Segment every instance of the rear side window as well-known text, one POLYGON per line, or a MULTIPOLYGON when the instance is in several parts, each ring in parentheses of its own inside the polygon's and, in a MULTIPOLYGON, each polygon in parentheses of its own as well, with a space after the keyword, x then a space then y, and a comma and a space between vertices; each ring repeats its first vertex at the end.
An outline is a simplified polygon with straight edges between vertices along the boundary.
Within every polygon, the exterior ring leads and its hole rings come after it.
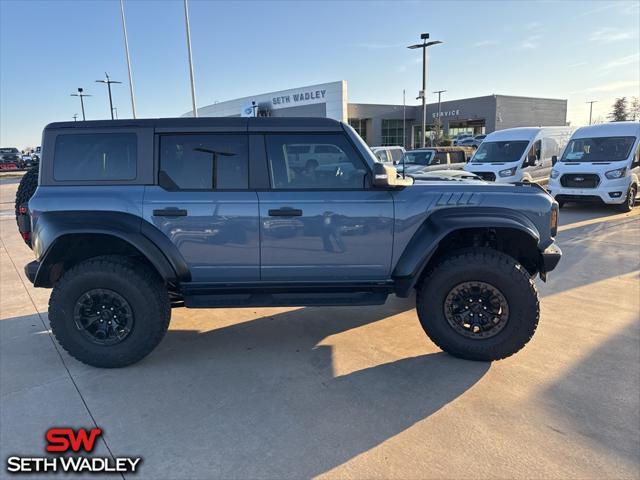
POLYGON ((54 179, 60 181, 102 181, 135 180, 137 173, 137 135, 133 133, 96 133, 94 134, 61 134, 56 137, 53 167, 54 179))
POLYGON ((162 187, 171 190, 223 190, 248 189, 248 139, 246 135, 209 134, 201 135, 185 135, 164 135, 160 137, 160 165, 159 182, 162 187))

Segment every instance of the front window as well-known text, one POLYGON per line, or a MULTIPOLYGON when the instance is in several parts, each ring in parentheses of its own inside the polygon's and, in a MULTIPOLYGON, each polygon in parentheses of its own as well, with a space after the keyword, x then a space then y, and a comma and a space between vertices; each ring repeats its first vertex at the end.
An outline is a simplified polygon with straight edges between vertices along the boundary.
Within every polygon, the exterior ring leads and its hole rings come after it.
POLYGON ((403 163, 409 165, 429 165, 434 155, 434 151, 411 151, 405 153, 401 161, 403 163))
POLYGON ((0 151, 0 153, 7 154, 18 154, 19 152, 17 148, 1 148, 0 151))
POLYGON ((617 161, 626 160, 636 139, 635 137, 598 137, 592 138, 573 139, 569 142, 562 156, 561 161, 566 162, 587 162, 610 161, 617 161))
POLYGON ((484 142, 481 144, 473 158, 473 162, 504 163, 519 161, 529 143, 528 141, 497 141, 495 142, 484 142))
POLYGON ((364 189, 364 179, 367 171, 364 164, 348 141, 342 135, 324 134, 303 134, 277 135, 266 135, 267 152, 271 177, 271 187, 278 189, 364 189))

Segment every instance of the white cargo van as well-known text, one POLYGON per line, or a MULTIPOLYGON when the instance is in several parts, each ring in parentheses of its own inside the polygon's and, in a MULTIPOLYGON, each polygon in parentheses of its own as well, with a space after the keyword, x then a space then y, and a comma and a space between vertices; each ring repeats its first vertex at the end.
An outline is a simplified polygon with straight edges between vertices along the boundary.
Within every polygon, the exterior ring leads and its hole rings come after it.
POLYGON ((638 190, 640 171, 640 122, 613 122, 580 128, 573 135, 562 156, 553 168, 549 185, 549 191, 562 207, 565 202, 596 202, 618 205, 622 211, 630 211, 634 206, 638 190))
POLYGON ((544 185, 548 183, 553 161, 559 157, 569 140, 574 129, 570 127, 523 127, 496 131, 486 136, 471 160, 464 169, 477 175, 486 180, 504 183, 525 182, 534 182, 544 185))

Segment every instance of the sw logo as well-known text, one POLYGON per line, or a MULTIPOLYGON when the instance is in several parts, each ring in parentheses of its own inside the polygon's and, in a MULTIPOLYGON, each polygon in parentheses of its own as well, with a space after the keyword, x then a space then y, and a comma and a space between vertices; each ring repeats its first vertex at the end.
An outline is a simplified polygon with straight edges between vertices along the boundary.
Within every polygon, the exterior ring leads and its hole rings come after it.
POLYGON ((92 428, 88 434, 86 429, 82 428, 75 432, 70 428, 50 428, 46 434, 46 439, 48 443, 46 450, 48 452, 66 452, 70 449, 74 452, 79 452, 81 449, 87 452, 93 451, 97 438, 102 434, 102 430, 98 428, 92 428))
POLYGON ((142 457, 92 457, 80 455, 76 456, 72 455, 82 451, 89 453, 93 451, 103 432, 101 428, 93 428, 89 429, 81 428, 76 430, 68 427, 55 427, 48 430, 45 435, 47 443, 45 450, 51 454, 68 454, 64 456, 33 457, 19 456, 11 456, 7 458, 7 472, 16 474, 25 473, 53 473, 60 472, 112 473, 116 474, 135 473, 141 462, 142 457))

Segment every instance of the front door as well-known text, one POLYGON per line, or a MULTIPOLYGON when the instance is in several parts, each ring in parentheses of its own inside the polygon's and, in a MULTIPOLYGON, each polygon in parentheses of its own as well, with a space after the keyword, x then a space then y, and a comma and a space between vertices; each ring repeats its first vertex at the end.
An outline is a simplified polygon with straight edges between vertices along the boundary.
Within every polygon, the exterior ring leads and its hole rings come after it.
POLYGON ((393 200, 389 191, 369 189, 365 186, 367 170, 364 161, 344 136, 339 134, 274 134, 265 136, 267 151, 271 190, 259 192, 261 241, 261 279, 269 281, 299 281, 312 282, 325 281, 384 280, 390 277, 393 233, 393 200), (317 151, 332 152, 318 156, 317 151))
POLYGON ((144 201, 144 218, 163 232, 177 247, 187 263, 194 282, 254 281, 259 279, 259 255, 258 200, 256 192, 248 190, 248 140, 246 134, 169 134, 159 136, 157 144, 159 152, 159 174, 158 185, 146 187, 144 201))

